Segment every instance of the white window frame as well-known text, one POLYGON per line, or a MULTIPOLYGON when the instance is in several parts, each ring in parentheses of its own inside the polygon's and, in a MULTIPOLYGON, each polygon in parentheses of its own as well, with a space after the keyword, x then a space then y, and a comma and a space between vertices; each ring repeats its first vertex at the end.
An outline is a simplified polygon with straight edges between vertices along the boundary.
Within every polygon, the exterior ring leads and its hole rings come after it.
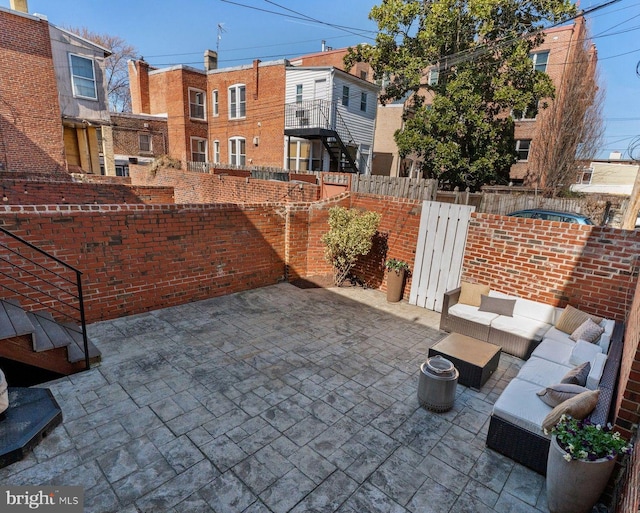
POLYGON ((214 140, 213 145, 213 160, 215 164, 219 164, 220 162, 220 141, 218 140, 214 140))
POLYGON ((530 54, 530 58, 531 58, 534 70, 545 72, 548 66, 549 56, 550 52, 549 50, 545 50, 545 51, 536 52, 530 54), (538 56, 540 56, 541 55, 546 55, 546 61, 544 64, 544 69, 536 69, 539 65, 537 61, 538 61, 538 56))
POLYGON ((246 84, 234 84, 228 88, 228 93, 229 119, 242 119, 246 118, 246 84), (235 103, 233 99, 234 94, 236 98, 235 103), (244 94, 244 100, 241 99, 244 94))
POLYGON ((518 154, 518 162, 527 162, 529 159, 529 157, 531 149, 531 144, 532 140, 530 139, 520 139, 516 140, 516 151, 518 154), (527 154, 525 159, 521 159, 520 156, 520 152, 525 150, 520 148, 522 142, 526 142, 528 143, 528 147, 526 150, 527 154))
POLYGON ((365 112, 367 112, 367 103, 368 97, 367 92, 362 91, 364 92, 361 92, 360 107, 360 111, 365 112))
POLYGON ((584 166, 578 169, 578 175, 576 183, 578 184, 587 185, 591 184, 592 179, 594 170, 593 167, 584 166))
MULTIPOLYGON (((208 151, 207 139, 202 138, 198 137, 190 137, 190 146, 191 162, 207 162, 208 158, 207 149, 208 151), (194 143, 200 144, 203 143, 204 145, 204 153, 200 151, 194 151, 194 143), (199 155, 204 154, 204 160, 200 160, 193 158, 197 154, 199 155)), ((197 150, 201 150, 198 147, 197 150)))
POLYGON ((219 91, 216 89, 212 91, 212 113, 214 117, 218 117, 219 115, 219 91))
POLYGON ((296 87, 296 103, 300 104, 301 103, 303 102, 303 84, 297 84, 296 87))
POLYGON ((429 70, 428 79, 428 85, 432 87, 437 85, 439 81, 439 69, 436 67, 434 67, 429 70))
POLYGON ((189 109, 189 113, 190 119, 198 120, 202 120, 206 121, 206 92, 199 89, 193 88, 188 88, 189 109), (202 117, 194 116, 193 107, 198 107, 202 109, 202 117), (200 98, 203 103, 197 103, 194 101, 192 101, 192 93, 196 95, 195 99, 200 98))
POLYGON ((237 136, 229 138, 229 164, 236 166, 246 166, 246 139, 240 136, 237 136), (242 147, 244 147, 244 153, 241 152, 242 147))
POLYGON ((140 132, 138 133, 139 145, 139 151, 142 153, 151 153, 153 150, 152 137, 150 133, 146 132, 140 132), (148 148, 144 150, 142 140, 145 137, 148 142, 148 148))
POLYGON ((74 97, 94 100, 98 100, 97 87, 95 68, 95 63, 93 59, 82 55, 70 53, 68 55, 73 93, 74 97), (73 58, 82 59, 91 63, 92 77, 86 77, 81 75, 77 75, 74 73, 73 58), (76 84, 76 80, 89 82, 93 87, 93 96, 88 96, 80 93, 76 84))
POLYGON ((349 101, 350 89, 348 85, 343 85, 342 88, 342 95, 341 102, 342 106, 348 107, 349 105, 349 101))

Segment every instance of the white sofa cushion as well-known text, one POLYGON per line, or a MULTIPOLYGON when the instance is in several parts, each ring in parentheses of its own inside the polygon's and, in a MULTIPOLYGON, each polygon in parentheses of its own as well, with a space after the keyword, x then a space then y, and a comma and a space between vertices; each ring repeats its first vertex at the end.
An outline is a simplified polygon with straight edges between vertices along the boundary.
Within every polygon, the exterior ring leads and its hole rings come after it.
POLYGON ((553 409, 542 401, 536 394, 541 389, 539 384, 520 379, 516 377, 509 383, 495 403, 492 414, 526 430, 537 434, 544 437, 549 438, 549 436, 544 434, 541 426, 543 421, 553 409))
POLYGON ((545 334, 544 340, 549 339, 567 344, 568 344, 572 347, 575 342, 570 339, 570 335, 562 331, 561 331, 554 327, 551 327, 545 334))
POLYGON ((571 352, 569 363, 575 366, 587 362, 591 362, 596 355, 602 353, 602 349, 599 345, 588 342, 584 340, 578 340, 575 344, 571 352))
POLYGON ((591 362, 591 367, 586 383, 586 387, 592 390, 594 390, 598 388, 604 369, 607 359, 607 355, 602 353, 597 353, 594 357, 591 362))
POLYGON ((489 312, 482 312, 477 309, 479 308, 466 304, 457 303, 448 309, 449 314, 458 317, 483 325, 489 326, 493 320, 497 318, 497 314, 489 312))
POLYGON ((532 353, 532 356, 540 358, 566 366, 571 366, 570 359, 575 343, 570 341, 561 341, 545 336, 544 340, 536 347, 532 353))
POLYGON ((574 367, 562 365, 545 359, 532 357, 524 363, 517 376, 517 378, 531 382, 541 386, 547 386, 551 384, 560 383, 562 378, 574 367))
MULTIPOLYGON (((528 317, 517 316, 514 309, 514 317, 500 316, 491 321, 491 327, 506 332, 511 333, 518 336, 532 340, 541 341, 546 333, 551 327, 551 325, 528 317)), ((517 301, 516 308, 518 303, 517 301)))
POLYGON ((615 325, 615 321, 611 319, 604 319, 600 324, 605 330, 601 336, 597 343, 602 349, 602 353, 608 353, 611 338, 615 325))
POLYGON ((538 321, 546 324, 553 325, 556 319, 556 309, 554 306, 521 298, 516 301, 514 309, 514 316, 519 316, 538 321))

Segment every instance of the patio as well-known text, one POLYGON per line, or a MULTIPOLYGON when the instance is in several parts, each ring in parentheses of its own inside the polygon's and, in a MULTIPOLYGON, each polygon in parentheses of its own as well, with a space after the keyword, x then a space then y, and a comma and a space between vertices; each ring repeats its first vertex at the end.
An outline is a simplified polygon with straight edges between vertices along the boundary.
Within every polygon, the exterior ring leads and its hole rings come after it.
POLYGON ((428 348, 444 336, 438 330, 439 314, 403 303, 387 303, 382 292, 360 288, 300 289, 287 283, 91 325, 88 334, 103 353, 103 364, 86 372, 48 384, 63 410, 64 422, 24 460, 0 470, 0 482, 7 485, 82 485, 85 490, 85 511, 100 512, 315 512, 366 513, 437 512, 547 512, 543 477, 484 447, 491 405, 516 372, 521 361, 503 354, 498 369, 479 393, 459 385, 454 410, 437 415, 420 407, 416 398, 419 366, 426 358, 428 348))

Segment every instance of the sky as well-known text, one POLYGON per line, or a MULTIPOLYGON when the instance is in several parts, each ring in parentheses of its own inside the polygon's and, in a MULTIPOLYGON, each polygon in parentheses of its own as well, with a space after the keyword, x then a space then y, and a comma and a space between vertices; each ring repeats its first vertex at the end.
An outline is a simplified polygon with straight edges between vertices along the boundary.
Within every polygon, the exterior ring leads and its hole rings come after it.
MULTIPOLYGON (((93 32, 119 36, 138 49, 140 55, 153 66, 162 67, 177 64, 184 64, 203 69, 203 54, 206 49, 219 50, 219 68, 249 63, 258 58, 264 61, 288 58, 320 51, 323 39, 329 47, 338 48, 374 42, 376 25, 367 18, 371 8, 381 2, 372 0, 111 0, 28 0, 29 12, 45 14, 51 23, 65 27, 84 27, 93 32)), ((598 54, 601 85, 605 90, 606 98, 604 107, 605 139, 598 157, 606 159, 613 150, 621 152, 623 158, 640 158, 640 0, 619 0, 586 16, 598 54), (630 152, 637 138, 637 150, 630 152)), ((585 10, 606 3, 606 0, 582 0, 581 7, 585 10)), ((9 7, 11 0, 0 0, 0 6, 9 7)))

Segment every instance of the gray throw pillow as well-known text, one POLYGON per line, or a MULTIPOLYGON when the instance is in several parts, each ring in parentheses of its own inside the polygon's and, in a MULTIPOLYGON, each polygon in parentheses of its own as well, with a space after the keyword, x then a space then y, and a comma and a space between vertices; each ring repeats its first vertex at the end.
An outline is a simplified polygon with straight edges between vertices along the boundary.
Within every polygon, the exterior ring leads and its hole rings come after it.
POLYGON ((481 295, 481 302, 479 307, 479 311, 494 313, 505 316, 512 317, 516 301, 516 300, 492 297, 485 295, 481 295))
POLYGON ((586 386, 586 381, 590 371, 590 362, 586 362, 577 366, 572 369, 562 378, 561 383, 566 384, 573 384, 582 386, 586 386))
POLYGON ((575 330, 574 330, 569 338, 575 341, 580 340, 584 340, 588 342, 593 343, 597 342, 604 331, 602 327, 589 318, 575 330))
POLYGON ((561 383, 559 384, 551 385, 537 392, 537 394, 542 401, 553 408, 559 404, 579 394, 589 390, 585 387, 573 384, 565 384, 561 383))

